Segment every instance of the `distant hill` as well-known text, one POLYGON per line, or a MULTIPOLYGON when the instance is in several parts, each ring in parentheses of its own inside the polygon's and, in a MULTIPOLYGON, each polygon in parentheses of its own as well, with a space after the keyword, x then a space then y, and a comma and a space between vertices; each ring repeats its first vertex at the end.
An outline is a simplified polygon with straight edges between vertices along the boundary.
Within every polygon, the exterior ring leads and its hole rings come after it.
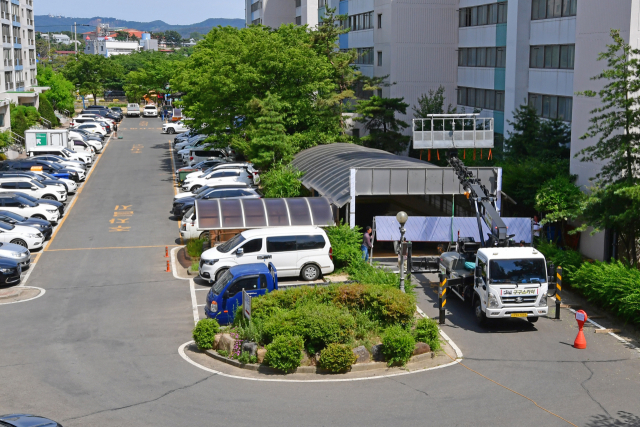
POLYGON ((81 18, 63 17, 51 17, 47 15, 35 15, 35 30, 44 32, 73 31, 72 27, 75 21, 78 25, 77 32, 82 33, 89 31, 94 30, 98 23, 108 23, 112 27, 123 27, 145 31, 153 31, 157 32, 171 30, 179 32, 183 37, 187 37, 193 32, 198 32, 204 34, 208 33, 213 27, 220 26, 244 27, 245 21, 240 19, 210 18, 202 22, 189 25, 171 25, 159 20, 150 22, 129 21, 106 17, 81 18), (81 27, 80 24, 88 24, 92 27, 81 27))

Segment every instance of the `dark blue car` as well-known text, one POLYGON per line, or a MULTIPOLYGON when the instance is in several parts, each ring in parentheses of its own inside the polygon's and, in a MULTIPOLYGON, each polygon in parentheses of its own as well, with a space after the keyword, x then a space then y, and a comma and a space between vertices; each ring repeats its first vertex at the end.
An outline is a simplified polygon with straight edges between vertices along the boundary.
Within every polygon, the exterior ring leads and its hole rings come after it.
POLYGON ((6 415, 0 415, 0 426, 25 427, 63 427, 59 423, 45 418, 33 415, 25 414, 10 414, 6 415))

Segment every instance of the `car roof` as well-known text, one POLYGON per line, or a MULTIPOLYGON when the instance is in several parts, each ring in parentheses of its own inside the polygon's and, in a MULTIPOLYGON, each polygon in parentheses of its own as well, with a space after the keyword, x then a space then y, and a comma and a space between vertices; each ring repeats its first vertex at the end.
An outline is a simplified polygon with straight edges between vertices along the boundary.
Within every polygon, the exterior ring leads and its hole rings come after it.
POLYGON ((293 234, 306 234, 319 235, 317 234, 325 235, 324 230, 317 226, 292 226, 290 227, 275 227, 258 229, 246 230, 241 233, 245 239, 249 239, 257 237, 270 236, 285 236, 293 234))
POLYGON ((256 274, 271 274, 267 264, 263 263, 254 263, 252 264, 247 264, 231 267, 229 270, 234 277, 238 276, 256 274))

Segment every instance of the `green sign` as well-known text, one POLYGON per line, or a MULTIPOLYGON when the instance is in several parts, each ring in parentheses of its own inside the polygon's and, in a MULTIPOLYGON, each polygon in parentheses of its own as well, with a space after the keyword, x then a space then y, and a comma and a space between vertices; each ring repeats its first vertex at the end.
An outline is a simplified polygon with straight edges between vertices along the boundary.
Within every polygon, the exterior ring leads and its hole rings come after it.
POLYGON ((47 134, 45 133, 36 133, 36 142, 37 140, 36 146, 46 146, 47 144, 47 134))

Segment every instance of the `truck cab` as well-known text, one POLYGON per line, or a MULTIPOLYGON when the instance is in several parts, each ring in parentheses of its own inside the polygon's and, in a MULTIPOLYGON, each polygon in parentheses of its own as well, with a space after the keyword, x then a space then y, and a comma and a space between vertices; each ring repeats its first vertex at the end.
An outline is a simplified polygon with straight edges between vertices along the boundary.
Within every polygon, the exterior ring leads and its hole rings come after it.
POLYGON ((277 271, 275 267, 272 263, 267 264, 263 263, 255 263, 233 267, 226 271, 212 286, 206 297, 205 313, 208 318, 216 319, 221 325, 232 323, 237 307, 242 306, 242 292, 243 290, 252 297, 257 297, 278 289, 278 282, 277 271))
POLYGON ((549 282, 546 261, 543 255, 533 247, 511 247, 509 248, 482 248, 477 251, 474 271, 473 296, 472 302, 476 319, 481 324, 488 319, 518 317, 525 318, 531 322, 536 322, 540 316, 544 316, 548 314, 547 297, 549 282))

